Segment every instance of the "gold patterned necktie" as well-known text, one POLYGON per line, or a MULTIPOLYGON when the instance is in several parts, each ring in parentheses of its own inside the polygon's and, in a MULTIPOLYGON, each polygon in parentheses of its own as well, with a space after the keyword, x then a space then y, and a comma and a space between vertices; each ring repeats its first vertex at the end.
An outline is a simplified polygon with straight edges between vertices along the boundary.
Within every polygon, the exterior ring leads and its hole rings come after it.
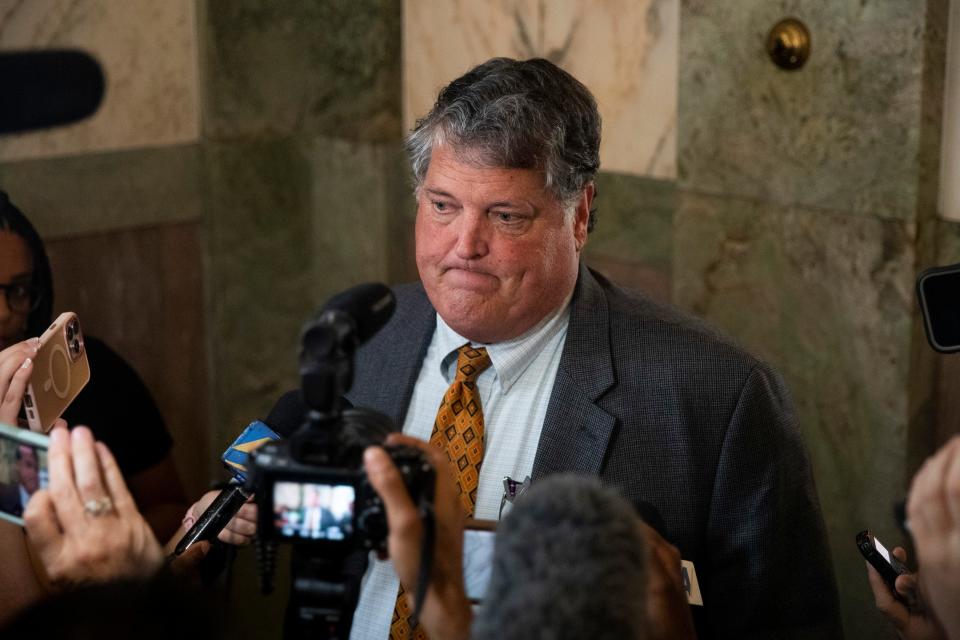
MULTIPOLYGON (((456 480, 461 502, 469 517, 473 515, 484 448, 484 422, 479 391, 476 387, 477 377, 492 364, 485 348, 474 348, 468 343, 458 349, 456 377, 447 390, 438 410, 430 440, 432 444, 444 450, 456 470, 456 480)), ((401 585, 391 623, 390 640, 426 640, 427 636, 420 625, 411 629, 409 621, 412 612, 401 585)))

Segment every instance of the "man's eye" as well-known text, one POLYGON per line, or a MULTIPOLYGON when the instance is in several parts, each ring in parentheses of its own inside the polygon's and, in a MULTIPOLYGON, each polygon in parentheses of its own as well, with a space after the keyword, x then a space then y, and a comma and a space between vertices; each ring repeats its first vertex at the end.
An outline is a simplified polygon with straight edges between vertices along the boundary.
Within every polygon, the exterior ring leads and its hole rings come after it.
POLYGON ((433 208, 438 212, 445 212, 449 210, 449 207, 447 203, 439 201, 432 201, 433 208))
POLYGON ((28 299, 31 295, 31 291, 29 286, 24 284, 13 284, 10 289, 10 295, 16 298, 24 299, 28 299))
POLYGON ((508 224, 520 222, 521 218, 515 214, 506 212, 498 212, 495 214, 498 221, 508 224))

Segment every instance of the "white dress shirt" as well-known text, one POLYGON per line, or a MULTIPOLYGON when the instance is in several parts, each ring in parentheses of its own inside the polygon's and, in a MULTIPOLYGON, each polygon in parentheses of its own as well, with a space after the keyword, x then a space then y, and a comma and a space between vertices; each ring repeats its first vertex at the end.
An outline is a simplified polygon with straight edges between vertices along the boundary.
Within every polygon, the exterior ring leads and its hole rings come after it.
MULTIPOLYGON (((472 343, 478 347, 485 347, 493 363, 477 379, 484 419, 484 455, 481 467, 474 517, 478 519, 497 520, 503 494, 503 478, 508 477, 521 481, 531 474, 544 419, 558 368, 569 320, 569 297, 565 304, 521 337, 493 344, 472 343)), ((403 433, 429 441, 440 403, 456 373, 457 349, 469 341, 452 330, 438 315, 436 327, 413 391, 403 427, 403 433)), ((378 560, 373 554, 365 577, 351 632, 352 640, 384 640, 388 637, 399 584, 391 562, 378 560)))

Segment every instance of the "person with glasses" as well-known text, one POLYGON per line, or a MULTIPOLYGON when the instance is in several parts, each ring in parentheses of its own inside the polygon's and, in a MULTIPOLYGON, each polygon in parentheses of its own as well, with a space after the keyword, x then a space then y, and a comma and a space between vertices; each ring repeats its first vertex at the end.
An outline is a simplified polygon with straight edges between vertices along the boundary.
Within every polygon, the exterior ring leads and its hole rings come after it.
MULTIPOLYGON (((96 439, 105 443, 116 458, 139 509, 159 539, 168 539, 179 527, 183 514, 189 505, 171 457, 172 441, 159 410, 146 387, 132 367, 102 341, 86 333, 85 346, 91 370, 91 380, 62 416, 69 426, 84 425, 90 427, 96 439)), ((54 289, 51 269, 43 243, 32 224, 4 192, 0 191, 0 349, 0 422, 16 423, 23 395, 32 367, 32 357, 36 352, 36 340, 51 323, 54 313, 54 289)), ((13 585, 16 580, 0 580, 0 619, 10 604, 34 592, 35 586, 13 585), (4 594, 11 594, 11 600, 4 600, 4 594)), ((13 527, 17 532, 0 531, 0 547, 3 551, 6 575, 10 577, 8 537, 23 537, 18 528, 3 522, 2 527, 13 527)))

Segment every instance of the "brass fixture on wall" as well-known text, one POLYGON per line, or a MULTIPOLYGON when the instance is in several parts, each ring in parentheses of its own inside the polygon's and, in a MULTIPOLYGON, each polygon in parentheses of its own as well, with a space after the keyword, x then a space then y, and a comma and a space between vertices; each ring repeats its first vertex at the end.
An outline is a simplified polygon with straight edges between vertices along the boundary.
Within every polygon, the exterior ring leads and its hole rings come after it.
POLYGON ((811 40, 809 31, 801 21, 795 18, 786 18, 774 25, 768 34, 766 46, 768 53, 775 64, 779 67, 786 70, 796 70, 802 67, 809 57, 811 40))

